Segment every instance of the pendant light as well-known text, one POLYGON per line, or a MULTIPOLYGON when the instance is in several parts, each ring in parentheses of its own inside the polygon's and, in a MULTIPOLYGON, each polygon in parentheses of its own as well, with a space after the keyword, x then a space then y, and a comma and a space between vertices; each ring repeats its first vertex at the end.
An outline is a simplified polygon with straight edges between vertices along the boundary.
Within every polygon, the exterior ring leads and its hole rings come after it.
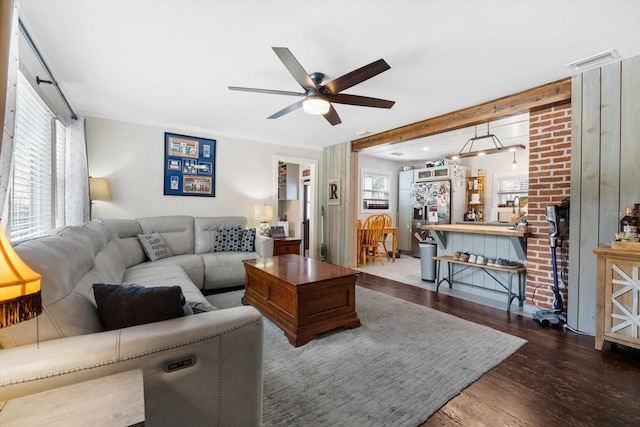
POLYGON ((462 148, 459 153, 445 156, 445 158, 455 160, 462 158, 481 156, 503 152, 507 150, 510 151, 514 151, 518 149, 525 149, 526 147, 520 144, 518 145, 504 146, 498 138, 498 137, 490 133, 489 123, 487 123, 487 134, 479 136, 477 134, 477 125, 475 128, 474 136, 467 141, 462 148), (473 148, 474 143, 483 139, 491 139, 495 147, 487 149, 482 149, 474 151, 473 148), (464 152, 468 145, 469 151, 464 152))
POLYGON ((518 167, 518 164, 516 160, 516 153, 514 149, 513 154, 514 156, 512 164, 512 168, 515 169, 518 167))

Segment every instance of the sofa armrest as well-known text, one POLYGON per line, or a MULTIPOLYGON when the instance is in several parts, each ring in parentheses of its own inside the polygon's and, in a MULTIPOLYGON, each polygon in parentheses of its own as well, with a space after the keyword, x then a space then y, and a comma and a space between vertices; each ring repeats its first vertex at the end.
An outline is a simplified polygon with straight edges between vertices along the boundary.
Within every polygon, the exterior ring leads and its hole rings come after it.
POLYGON ((263 323, 261 314, 252 307, 237 307, 117 330, 65 338, 0 350, 0 401, 30 394, 137 368, 143 369, 145 401, 145 413, 147 425, 220 425, 259 426, 262 420, 262 389, 263 323), (167 371, 169 363, 192 359, 193 364, 187 368, 167 371))
POLYGON ((274 244, 273 242, 273 238, 260 235, 256 234, 255 243, 255 251, 263 258, 273 257, 273 248, 274 244))

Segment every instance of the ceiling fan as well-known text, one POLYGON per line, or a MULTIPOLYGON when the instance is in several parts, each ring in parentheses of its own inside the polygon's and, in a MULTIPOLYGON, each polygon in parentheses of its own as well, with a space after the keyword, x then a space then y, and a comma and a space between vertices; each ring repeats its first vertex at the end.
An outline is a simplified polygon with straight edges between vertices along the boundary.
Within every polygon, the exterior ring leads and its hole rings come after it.
POLYGON ((310 114, 323 115, 332 126, 342 123, 332 103, 390 109, 396 102, 382 99, 339 93, 373 77, 391 68, 384 60, 380 59, 337 78, 325 84, 321 84, 325 75, 319 72, 307 73, 287 47, 271 47, 291 74, 304 90, 304 92, 300 92, 227 86, 231 90, 304 97, 305 98, 271 115, 267 119, 274 119, 302 107, 304 111, 310 114))

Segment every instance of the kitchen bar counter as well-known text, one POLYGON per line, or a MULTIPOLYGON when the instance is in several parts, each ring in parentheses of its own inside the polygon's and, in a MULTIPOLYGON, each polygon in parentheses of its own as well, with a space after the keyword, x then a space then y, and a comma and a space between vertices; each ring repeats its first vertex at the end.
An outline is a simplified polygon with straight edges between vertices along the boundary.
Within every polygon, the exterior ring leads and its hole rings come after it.
POLYGON ((447 245, 446 233, 454 233, 475 234, 499 236, 504 236, 509 238, 519 259, 526 259, 526 240, 530 233, 503 226, 470 224, 449 224, 423 225, 420 229, 429 231, 438 244, 441 249, 446 249, 447 245))

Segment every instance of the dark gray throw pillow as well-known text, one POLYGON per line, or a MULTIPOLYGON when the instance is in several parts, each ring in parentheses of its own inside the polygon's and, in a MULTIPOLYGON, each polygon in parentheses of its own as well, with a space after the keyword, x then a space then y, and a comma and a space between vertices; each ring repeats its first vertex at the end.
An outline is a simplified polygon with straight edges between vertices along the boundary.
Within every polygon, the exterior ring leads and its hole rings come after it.
POLYGON ((170 319, 184 316, 183 306, 184 298, 180 286, 156 287, 147 288, 137 285, 94 284, 93 289, 99 316, 106 331, 170 319))
POLYGON ((212 252, 237 251, 240 249, 242 237, 243 228, 239 226, 234 227, 222 227, 217 230, 214 239, 212 247, 212 252))
POLYGON ((247 252, 255 252, 255 244, 256 228, 248 229, 243 230, 241 240, 240 251, 247 252))

